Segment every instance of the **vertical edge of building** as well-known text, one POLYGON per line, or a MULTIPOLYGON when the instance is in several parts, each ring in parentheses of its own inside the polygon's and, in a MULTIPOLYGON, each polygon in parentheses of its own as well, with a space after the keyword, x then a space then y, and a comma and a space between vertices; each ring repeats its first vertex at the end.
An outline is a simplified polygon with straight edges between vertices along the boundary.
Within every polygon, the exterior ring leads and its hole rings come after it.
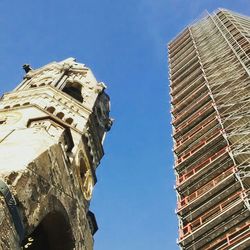
POLYGON ((179 221, 179 236, 178 243, 181 249, 189 250, 200 249, 213 250, 218 249, 250 249, 250 208, 249 204, 250 170, 250 24, 250 18, 224 9, 219 9, 214 12, 206 15, 187 27, 175 38, 168 44, 171 105, 173 133, 177 199, 177 214, 179 221))

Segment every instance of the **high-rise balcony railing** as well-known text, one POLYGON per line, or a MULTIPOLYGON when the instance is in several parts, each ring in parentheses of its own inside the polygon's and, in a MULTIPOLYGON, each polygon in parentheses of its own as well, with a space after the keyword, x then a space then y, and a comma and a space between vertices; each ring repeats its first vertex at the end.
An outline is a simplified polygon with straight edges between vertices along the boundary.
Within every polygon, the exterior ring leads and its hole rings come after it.
POLYGON ((195 91, 200 87, 205 85, 205 80, 203 76, 204 75, 197 75, 199 76, 195 78, 191 81, 190 81, 188 85, 181 89, 177 88, 173 89, 171 87, 170 93, 172 97, 172 104, 173 104, 177 103, 183 99, 187 98, 189 96, 189 92, 191 94, 195 91))
MULTIPOLYGON (((189 131, 198 124, 209 116, 213 113, 215 113, 214 103, 210 102, 209 103, 199 109, 187 119, 183 122, 179 124, 175 127, 174 132, 174 137, 177 138, 180 136, 182 137, 189 131)), ((176 124, 173 123, 174 127, 176 124)))
POLYGON ((174 121, 173 119, 173 124, 176 126, 184 121, 193 113, 195 112, 203 106, 209 102, 213 102, 212 101, 210 94, 205 92, 206 93, 201 94, 199 99, 194 99, 192 103, 186 106, 186 108, 182 109, 182 111, 180 113, 176 114, 173 112, 172 113, 175 117, 174 121))
MULTIPOLYGON (((172 81, 172 82, 179 77, 184 74, 189 70, 190 70, 195 63, 199 62, 198 55, 197 57, 196 53, 192 53, 187 57, 184 58, 186 59, 181 62, 183 63, 179 63, 177 68, 171 70, 170 74, 170 78, 172 81)), ((194 50, 193 52, 195 52, 194 50)))
POLYGON ((246 197, 245 191, 239 191, 228 198, 205 213, 197 219, 180 228, 180 240, 187 236, 191 234, 195 231, 200 229, 201 227, 206 225, 206 227, 203 231, 208 231, 210 228, 215 226, 211 222, 210 227, 209 224, 212 220, 217 224, 224 220, 223 216, 224 217, 230 216, 232 213, 236 212, 237 208, 235 207, 241 203, 244 207, 244 200, 246 197))
POLYGON ((176 180, 177 188, 180 184, 181 185, 189 179, 193 177, 193 176, 207 168, 207 172, 214 164, 212 163, 215 163, 220 162, 220 158, 224 159, 225 154, 227 157, 229 149, 228 146, 226 146, 220 150, 209 157, 198 164, 188 171, 183 173, 178 176, 177 177, 177 182, 176 180))
POLYGON ((173 86, 173 82, 170 87, 171 87, 171 95, 173 96, 183 89, 189 87, 187 86, 192 85, 192 82, 194 82, 203 75, 202 69, 200 68, 198 68, 190 74, 189 77, 188 77, 178 84, 178 86, 173 86))
POLYGON ((170 62, 171 64, 170 71, 170 75, 172 75, 179 71, 184 65, 189 63, 192 59, 196 57, 197 54, 194 47, 190 46, 190 48, 185 51, 182 55, 172 62, 170 62))
POLYGON ((216 144, 217 144, 217 142, 223 138, 222 133, 223 135, 223 131, 220 129, 218 129, 213 132, 215 133, 210 133, 209 136, 206 137, 196 143, 191 146, 193 147, 189 147, 178 155, 178 159, 176 161, 176 166, 184 161, 189 159, 190 157, 195 158, 197 158, 197 154, 201 154, 209 148, 216 144))
POLYGON ((199 58, 195 58, 194 63, 189 65, 188 66, 185 70, 184 72, 183 72, 174 79, 171 78, 173 77, 170 77, 171 81, 171 87, 175 87, 181 84, 186 83, 187 83, 187 79, 190 79, 190 72, 194 72, 201 67, 200 63, 198 59, 199 58))
POLYGON ((184 42, 186 38, 190 36, 189 30, 187 29, 185 30, 175 38, 175 41, 174 39, 171 43, 170 41, 169 48, 169 50, 173 50, 177 47, 183 43, 183 40, 184 42))
MULTIPOLYGON (((181 112, 182 110, 188 106, 203 94, 208 92, 208 89, 206 85, 204 84, 203 83, 200 87, 189 93, 189 95, 187 95, 181 100, 177 103, 175 104, 171 112, 172 112, 173 115, 176 116, 176 114, 181 112)), ((174 99, 172 102, 173 103, 174 99)))
POLYGON ((210 118, 203 121, 196 127, 194 129, 189 131, 190 132, 186 134, 174 143, 174 150, 177 154, 178 153, 188 147, 189 145, 190 144, 194 142, 199 138, 208 132, 208 131, 217 126, 217 128, 222 126, 219 123, 218 117, 219 116, 215 115, 211 117, 210 118))
POLYGON ((187 196, 181 199, 178 203, 177 207, 177 211, 178 213, 183 209, 190 205, 190 204, 195 202, 204 196, 206 196, 209 192, 209 196, 213 195, 216 192, 218 192, 218 187, 223 185, 220 184, 227 182, 230 177, 234 176, 237 171, 237 167, 233 166, 232 167, 221 173, 210 181, 193 192, 187 196))
POLYGON ((191 56, 195 56, 196 55, 195 46, 194 48, 193 43, 190 42, 190 43, 186 45, 187 46, 183 48, 183 52, 182 50, 176 55, 169 60, 170 66, 170 72, 173 73, 173 72, 178 70, 178 68, 182 67, 183 63, 191 56))
MULTIPOLYGON (((235 246, 241 247, 242 249, 246 249, 250 242, 250 221, 247 222, 240 226, 236 227, 228 233, 218 239, 214 242, 210 244, 206 247, 206 250, 215 250, 213 249, 220 250, 226 250, 231 248, 235 246)), ((236 249, 238 248, 233 248, 236 249)))

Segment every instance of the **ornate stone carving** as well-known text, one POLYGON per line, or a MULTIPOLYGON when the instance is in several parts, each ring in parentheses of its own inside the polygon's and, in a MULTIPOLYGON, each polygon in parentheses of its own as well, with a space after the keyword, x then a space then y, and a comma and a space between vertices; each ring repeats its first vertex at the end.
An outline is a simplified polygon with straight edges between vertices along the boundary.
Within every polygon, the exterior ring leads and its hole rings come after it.
POLYGON ((22 114, 19 112, 1 112, 0 115, 0 124, 11 125, 15 124, 16 123, 22 118, 22 114))
POLYGON ((29 81, 29 85, 38 86, 43 85, 41 84, 47 85, 51 84, 57 77, 61 75, 61 69, 53 68, 47 68, 49 69, 44 69, 44 70, 37 73, 33 75, 32 76, 32 71, 28 72, 26 76, 30 77, 32 79, 29 81))
POLYGON ((58 63, 54 62, 35 70, 29 66, 25 67, 27 73, 24 80, 13 92, 5 94, 0 101, 0 138, 0 175, 6 182, 15 196, 24 223, 25 239, 21 239, 21 246, 10 216, 1 221, 2 212, 9 214, 4 203, 0 203, 0 228, 4 229, 0 235, 0 248, 9 249, 19 249, 16 245, 23 247, 30 243, 29 239, 32 238, 32 248, 47 249, 46 243, 52 249, 84 249, 93 250, 93 235, 96 231, 87 218, 89 211, 89 205, 96 180, 95 171, 104 153, 102 145, 103 140, 96 131, 99 129, 103 131, 109 114, 109 97, 103 96, 104 86, 97 82, 91 71, 82 64, 77 63, 72 58, 58 63), (49 235, 48 242, 42 240, 41 234, 49 235), (42 85, 51 85, 52 87, 42 87, 42 85))

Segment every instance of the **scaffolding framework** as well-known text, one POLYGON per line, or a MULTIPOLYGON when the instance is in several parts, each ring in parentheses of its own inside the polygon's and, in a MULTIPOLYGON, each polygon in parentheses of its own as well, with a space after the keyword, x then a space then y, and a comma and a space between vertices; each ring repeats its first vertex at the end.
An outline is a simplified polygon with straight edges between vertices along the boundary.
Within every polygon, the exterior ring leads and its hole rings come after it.
POLYGON ((170 87, 175 162, 176 184, 177 198, 178 202, 176 211, 179 219, 179 237, 178 242, 181 249, 189 250, 206 249, 214 250, 231 249, 250 249, 250 132, 250 18, 241 15, 224 9, 220 9, 211 14, 207 13, 199 20, 184 29, 182 33, 169 43, 170 87))

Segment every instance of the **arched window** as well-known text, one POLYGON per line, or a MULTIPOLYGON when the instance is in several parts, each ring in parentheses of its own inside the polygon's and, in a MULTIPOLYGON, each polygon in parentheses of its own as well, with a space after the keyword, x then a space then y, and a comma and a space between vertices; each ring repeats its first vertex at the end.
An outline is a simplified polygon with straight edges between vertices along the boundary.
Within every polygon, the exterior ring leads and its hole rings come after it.
POLYGON ((55 211, 49 213, 40 223, 30 235, 26 238, 22 244, 22 249, 39 250, 72 250, 74 246, 74 242, 73 240, 71 228, 69 224, 61 213, 55 211))
POLYGON ((73 120, 72 118, 68 118, 64 121, 67 122, 65 123, 72 124, 73 120))
POLYGON ((4 109, 9 109, 10 108, 9 104, 8 106, 5 106, 4 109))
POLYGON ((61 119, 64 117, 64 113, 60 112, 59 113, 58 112, 56 116, 61 119))
POLYGON ((20 105, 21 104, 16 104, 12 107, 19 107, 20 105))
POLYGON ((55 110, 55 108, 51 106, 47 108, 47 111, 53 114, 55 110))
POLYGON ((66 86, 61 90, 66 93, 75 99, 80 102, 83 102, 83 98, 81 92, 82 88, 81 84, 74 82, 76 83, 70 83, 66 84, 66 86))
POLYGON ((29 105, 31 103, 27 102, 22 105, 26 106, 24 105, 29 105))

